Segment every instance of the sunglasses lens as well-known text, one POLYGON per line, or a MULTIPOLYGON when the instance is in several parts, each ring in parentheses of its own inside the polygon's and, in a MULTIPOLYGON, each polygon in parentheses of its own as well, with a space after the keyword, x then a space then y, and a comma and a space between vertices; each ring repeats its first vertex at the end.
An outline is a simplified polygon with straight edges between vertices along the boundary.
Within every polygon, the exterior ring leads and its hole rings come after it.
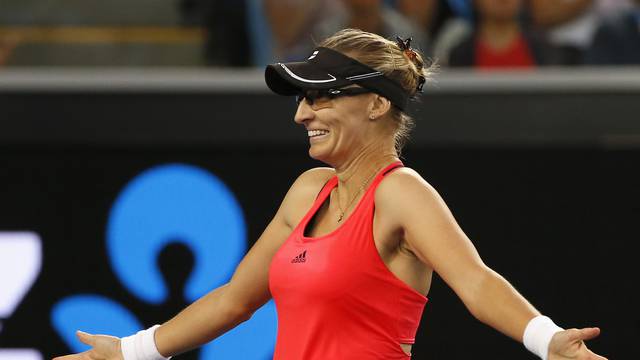
POLYGON ((296 101, 298 104, 304 100, 306 99, 306 100, 309 105, 313 105, 315 101, 318 97, 322 96, 319 92, 318 90, 306 90, 308 91, 304 91, 296 96, 296 101))
POLYGON ((360 94, 370 92, 369 90, 358 88, 348 88, 346 89, 333 89, 311 90, 305 90, 296 96, 296 101, 298 105, 304 100, 306 100, 307 104, 317 109, 330 106, 331 100, 343 96, 357 95, 360 94))

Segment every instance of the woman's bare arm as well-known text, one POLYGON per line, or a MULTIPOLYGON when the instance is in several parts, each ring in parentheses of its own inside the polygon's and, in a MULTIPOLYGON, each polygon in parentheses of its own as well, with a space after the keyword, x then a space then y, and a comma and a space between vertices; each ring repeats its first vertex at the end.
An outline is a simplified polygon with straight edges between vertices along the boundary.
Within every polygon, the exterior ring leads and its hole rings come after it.
POLYGON ((269 300, 270 296, 268 291, 267 276, 268 261, 291 231, 277 213, 256 243, 246 255, 238 266, 231 280, 226 284, 214 290, 187 307, 156 330, 155 339, 158 351, 165 356, 175 355, 200 346, 218 337, 251 317, 252 313, 269 300))
MULTIPOLYGON (((389 210, 383 211, 404 230, 404 236, 410 247, 422 261, 436 271, 461 299, 472 314, 479 320, 519 342, 523 342, 523 336, 529 321, 541 314, 501 276, 484 264, 473 245, 458 225, 445 203, 436 191, 415 171, 405 168, 392 173, 380 186, 376 194, 376 205, 389 210)), ((555 332, 547 346, 548 360, 606 360, 606 358, 593 353, 586 346, 584 341, 589 340, 599 335, 599 328, 574 328, 555 332)))
MULTIPOLYGON (((273 256, 311 206, 320 188, 333 173, 331 168, 316 168, 307 171, 298 177, 287 193, 274 217, 256 242, 240 263, 230 281, 199 299, 154 331, 154 340, 157 350, 166 357, 178 354, 194 348, 214 339, 246 320, 271 297, 268 286, 268 268, 273 256)), ((86 360, 90 359, 119 360, 123 359, 120 339, 109 335, 95 335, 80 332, 76 334, 82 342, 91 346, 90 350, 80 353, 57 357, 53 360, 86 360)))
POLYGON ((446 205, 436 191, 413 170, 404 168, 393 173, 380 185, 376 198, 377 206, 384 206, 392 210, 387 213, 394 217, 394 222, 398 222, 405 232, 405 239, 420 260, 431 267, 457 294, 474 317, 516 340, 521 341, 524 330, 529 320, 540 313, 501 276, 484 264, 472 243, 459 226, 446 205))
POLYGON ((156 330, 155 337, 156 345, 160 353, 166 356, 178 354, 206 343, 212 340, 250 318, 253 313, 271 298, 268 286, 268 268, 273 256, 311 205, 317 192, 333 171, 326 168, 316 168, 303 173, 290 188, 274 217, 259 238, 240 263, 230 281, 201 298, 183 310, 156 330))

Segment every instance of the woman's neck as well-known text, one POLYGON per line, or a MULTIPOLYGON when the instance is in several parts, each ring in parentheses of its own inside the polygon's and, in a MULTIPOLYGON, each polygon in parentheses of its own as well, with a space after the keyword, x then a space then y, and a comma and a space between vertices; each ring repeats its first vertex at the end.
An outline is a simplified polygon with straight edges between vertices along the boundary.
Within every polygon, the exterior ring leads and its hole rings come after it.
MULTIPOLYGON (((337 194, 340 196, 338 200, 342 207, 346 207, 352 202, 353 198, 359 196, 358 192, 364 192, 363 188, 366 188, 371 182, 378 171, 385 166, 399 159, 394 146, 389 146, 381 148, 378 146, 376 150, 371 146, 362 151, 356 156, 335 167, 336 175, 338 178, 338 189, 337 194)), ((347 208, 341 209, 347 212, 347 208)))

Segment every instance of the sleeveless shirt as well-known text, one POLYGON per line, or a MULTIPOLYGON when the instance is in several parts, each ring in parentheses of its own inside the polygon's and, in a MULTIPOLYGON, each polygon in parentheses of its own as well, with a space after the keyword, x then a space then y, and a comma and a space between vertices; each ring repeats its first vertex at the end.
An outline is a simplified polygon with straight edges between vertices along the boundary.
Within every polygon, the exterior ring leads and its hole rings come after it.
POLYGON ((380 256, 373 240, 373 225, 375 189, 389 171, 402 166, 402 162, 397 161, 379 171, 352 212, 336 230, 318 237, 307 237, 304 232, 310 221, 338 183, 338 179, 335 175, 326 183, 310 209, 273 257, 269 269, 269 288, 277 309, 278 328, 273 360, 404 359, 411 359, 401 348, 400 343, 414 343, 417 330, 427 298, 395 276, 387 267, 380 256))

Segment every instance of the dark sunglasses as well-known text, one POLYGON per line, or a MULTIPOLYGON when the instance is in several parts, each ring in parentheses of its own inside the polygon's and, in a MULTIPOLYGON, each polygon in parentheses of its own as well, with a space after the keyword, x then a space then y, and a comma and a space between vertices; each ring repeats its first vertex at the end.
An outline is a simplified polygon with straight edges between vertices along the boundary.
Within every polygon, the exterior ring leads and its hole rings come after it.
POLYGON ((350 96, 354 96, 367 93, 372 93, 372 91, 368 89, 359 87, 352 88, 332 89, 323 89, 303 90, 300 94, 296 95, 296 103, 299 104, 305 99, 310 106, 313 106, 315 104, 320 105, 320 104, 339 97, 350 96))

